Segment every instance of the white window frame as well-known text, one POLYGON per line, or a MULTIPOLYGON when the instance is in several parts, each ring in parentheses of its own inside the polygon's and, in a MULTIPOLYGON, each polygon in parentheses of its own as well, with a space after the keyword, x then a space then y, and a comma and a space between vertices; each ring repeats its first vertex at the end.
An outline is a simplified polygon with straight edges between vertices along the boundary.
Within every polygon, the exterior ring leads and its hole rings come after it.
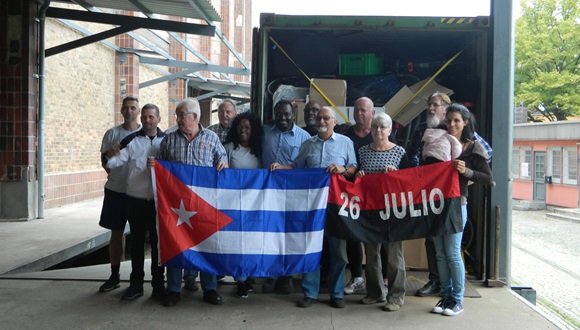
POLYGON ((563 153, 561 147, 547 147, 547 164, 546 175, 552 177, 552 183, 562 183, 562 162, 563 156, 562 158, 563 153), (560 157, 559 162, 554 162, 554 153, 559 151, 560 157), (558 172, 558 176, 554 176, 554 170, 558 172))
POLYGON ((578 169, 578 147, 564 147, 562 153, 562 161, 563 165, 562 174, 562 180, 564 184, 577 185, 578 169), (572 162, 574 168, 571 168, 570 163, 570 154, 572 154, 575 161, 572 162), (571 179, 570 175, 573 171, 575 178, 571 179))
POLYGON ((519 178, 522 180, 528 181, 532 181, 532 147, 520 147, 520 163, 519 161, 520 167, 520 174, 519 178), (529 163, 524 163, 526 152, 529 152, 529 163), (524 169, 527 169, 527 174, 529 175, 524 175, 524 169))
POLYGON ((518 147, 514 147, 512 151, 512 157, 513 157, 511 166, 512 176, 515 180, 520 178, 520 148, 518 147), (514 170, 514 166, 515 164, 515 168, 514 170))

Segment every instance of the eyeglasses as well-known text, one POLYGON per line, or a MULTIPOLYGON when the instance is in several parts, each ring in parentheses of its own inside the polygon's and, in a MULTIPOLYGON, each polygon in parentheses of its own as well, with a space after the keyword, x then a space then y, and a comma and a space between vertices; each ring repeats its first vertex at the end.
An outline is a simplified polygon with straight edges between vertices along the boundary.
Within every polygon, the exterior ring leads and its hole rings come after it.
POLYGON ((325 121, 330 121, 328 120, 333 119, 336 117, 326 116, 317 116, 316 119, 316 121, 322 120, 321 119, 325 121))
POLYGON ((428 106, 438 107, 443 106, 443 104, 433 103, 428 103, 428 106))
POLYGON ((375 125, 371 125, 371 129, 377 130, 381 129, 382 130, 386 130, 391 128, 392 127, 385 126, 375 125))
POLYGON ((183 119, 189 114, 194 114, 191 112, 184 112, 182 113, 175 113, 174 115, 176 120, 177 119, 183 119))

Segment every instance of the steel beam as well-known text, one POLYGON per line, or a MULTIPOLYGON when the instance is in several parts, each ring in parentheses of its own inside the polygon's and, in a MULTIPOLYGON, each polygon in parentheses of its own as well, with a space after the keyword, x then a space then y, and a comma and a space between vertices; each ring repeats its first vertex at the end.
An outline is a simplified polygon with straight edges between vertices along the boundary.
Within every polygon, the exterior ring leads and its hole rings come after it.
POLYGON ((216 26, 180 22, 148 18, 102 13, 97 12, 73 10, 61 8, 51 7, 47 11, 47 17, 57 18, 106 24, 117 25, 128 25, 140 28, 168 31, 214 37, 216 26))

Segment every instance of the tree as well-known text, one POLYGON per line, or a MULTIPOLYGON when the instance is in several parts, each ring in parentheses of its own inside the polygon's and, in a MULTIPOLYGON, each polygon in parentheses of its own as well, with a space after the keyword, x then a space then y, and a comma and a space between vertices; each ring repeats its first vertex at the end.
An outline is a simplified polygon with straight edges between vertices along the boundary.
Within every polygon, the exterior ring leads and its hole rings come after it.
POLYGON ((568 116, 580 114, 580 0, 521 0, 522 16, 516 20, 515 61, 515 100, 517 104, 523 103, 527 107, 540 113, 550 121, 559 120, 566 120, 568 116))

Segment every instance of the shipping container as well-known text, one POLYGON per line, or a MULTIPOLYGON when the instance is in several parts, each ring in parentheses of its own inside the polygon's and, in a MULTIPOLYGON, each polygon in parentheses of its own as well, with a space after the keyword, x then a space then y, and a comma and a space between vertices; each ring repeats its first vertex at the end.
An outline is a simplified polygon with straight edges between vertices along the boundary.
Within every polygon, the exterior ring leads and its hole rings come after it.
MULTIPOLYGON (((490 79, 492 71, 492 51, 490 17, 400 17, 378 16, 299 16, 262 13, 260 17, 260 26, 254 29, 253 42, 251 108, 267 122, 273 119, 274 94, 280 86, 292 86, 301 91, 307 91, 310 86, 308 78, 345 80, 346 84, 346 107, 352 107, 355 100, 363 95, 371 98, 377 107, 382 107, 404 86, 411 86, 434 76, 434 82, 452 91, 451 100, 463 103, 474 113, 478 123, 477 132, 490 142, 492 93, 490 79), (457 54, 460 54, 439 73, 440 69, 457 54), (344 60, 351 60, 352 64, 347 64, 344 60)), ((474 258, 472 273, 483 276, 485 218, 489 216, 483 212, 490 191, 482 188, 475 191, 470 199, 469 217, 472 222, 469 235, 473 240, 469 248, 470 258, 474 258)), ((421 115, 426 111, 418 111, 415 117, 404 126, 396 124, 396 143, 405 147, 414 128, 421 120, 421 115)), ((301 94, 293 100, 304 102, 301 94)))

